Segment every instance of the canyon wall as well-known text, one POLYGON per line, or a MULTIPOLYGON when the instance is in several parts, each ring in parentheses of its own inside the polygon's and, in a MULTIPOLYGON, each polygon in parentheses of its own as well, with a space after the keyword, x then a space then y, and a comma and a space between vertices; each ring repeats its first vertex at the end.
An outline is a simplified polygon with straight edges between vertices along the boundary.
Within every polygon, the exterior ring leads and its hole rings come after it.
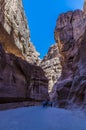
POLYGON ((0 107, 2 106, 2 103, 28 101, 37 101, 39 102, 44 100, 49 99, 49 97, 48 92, 52 92, 50 94, 55 106, 64 107, 70 107, 76 106, 85 107, 86 103, 86 66, 86 10, 86 0, 84 6, 84 11, 79 10, 71 11, 61 14, 58 19, 56 25, 55 32, 55 36, 56 44, 52 45, 49 50, 47 55, 43 58, 43 60, 39 62, 39 53, 36 50, 34 46, 30 41, 30 33, 25 15, 22 3, 22 0, 0 0, 0 104, 1 102, 0 107), (40 64, 40 66, 36 66, 38 63, 40 64))
POLYGON ((39 58, 39 53, 38 53, 33 45, 30 41, 30 33, 27 22, 24 11, 22 3, 22 0, 0 0, 0 40, 3 45, 6 52, 11 53, 22 58, 27 60, 27 61, 31 63, 35 63, 35 64, 37 63, 39 59, 38 56, 39 58))
POLYGON ((53 44, 49 49, 49 50, 47 54, 43 59, 40 64, 40 65, 44 71, 46 76, 47 77, 49 81, 48 86, 48 88, 49 94, 52 90, 53 86, 57 81, 61 75, 61 67, 62 69, 61 64, 59 59, 60 57, 59 52, 57 44, 53 44))
POLYGON ((84 0, 83 10, 86 15, 86 0, 84 0))
POLYGON ((36 50, 34 46, 30 41, 30 33, 27 22, 22 4, 22 0, 0 0, 0 109, 12 108, 20 106, 32 105, 31 104, 35 105, 35 102, 41 102, 41 101, 49 99, 48 90, 48 79, 46 78, 44 73, 41 67, 37 66, 38 61, 39 63, 39 57, 38 59, 39 54, 36 50))
POLYGON ((61 56, 60 59, 62 67, 62 74, 59 81, 54 85, 53 92, 53 101, 60 107, 65 107, 69 106, 72 107, 74 103, 75 104, 78 106, 85 107, 86 103, 86 16, 84 12, 80 10, 75 10, 74 12, 72 11, 67 12, 60 15, 57 21, 55 31, 55 37, 56 41, 58 44, 59 52, 61 56))
POLYGON ((10 101, 12 102, 16 101, 31 100, 37 101, 35 100, 40 101, 48 99, 48 81, 44 74, 43 70, 39 67, 35 65, 30 64, 26 61, 21 59, 21 58, 14 56, 16 55, 5 53, 5 51, 3 49, 1 43, 0 45, 0 103, 4 103, 5 101, 10 102, 10 101))

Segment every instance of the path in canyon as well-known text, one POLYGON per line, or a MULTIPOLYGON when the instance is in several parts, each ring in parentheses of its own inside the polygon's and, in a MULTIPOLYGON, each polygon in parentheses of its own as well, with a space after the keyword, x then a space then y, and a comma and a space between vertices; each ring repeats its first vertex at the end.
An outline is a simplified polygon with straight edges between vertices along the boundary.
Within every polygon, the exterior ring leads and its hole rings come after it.
POLYGON ((4 111, 0 111, 0 130, 86 130, 86 117, 83 112, 82 112, 79 110, 73 110, 73 111, 62 109, 57 108, 53 108, 47 107, 49 108, 37 107, 28 107, 26 108, 22 108, 10 110, 4 111))

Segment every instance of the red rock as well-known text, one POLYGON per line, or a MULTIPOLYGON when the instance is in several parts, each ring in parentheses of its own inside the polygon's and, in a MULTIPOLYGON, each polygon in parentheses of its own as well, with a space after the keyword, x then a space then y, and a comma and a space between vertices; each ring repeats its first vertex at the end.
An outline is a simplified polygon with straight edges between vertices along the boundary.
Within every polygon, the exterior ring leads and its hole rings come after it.
POLYGON ((55 85, 53 89, 53 98, 56 103, 57 100, 57 104, 60 106, 64 107, 71 106, 74 104, 81 106, 85 106, 86 102, 86 30, 86 16, 83 11, 77 10, 73 12, 68 12, 64 14, 60 15, 60 17, 58 18, 55 30, 55 38, 57 43, 58 41, 58 46, 61 57, 60 60, 61 60, 62 70, 62 74, 60 80, 55 85))
POLYGON ((1 45, 0 46, 0 101, 3 102, 6 100, 10 100, 12 101, 16 100, 16 101, 32 99, 35 101, 36 100, 40 101, 42 100, 46 100, 48 97, 48 81, 44 74, 43 69, 42 71, 41 67, 40 67, 30 64, 26 61, 19 58, 12 54, 6 54, 3 49, 1 45), (2 100, 4 101, 1 101, 2 100))

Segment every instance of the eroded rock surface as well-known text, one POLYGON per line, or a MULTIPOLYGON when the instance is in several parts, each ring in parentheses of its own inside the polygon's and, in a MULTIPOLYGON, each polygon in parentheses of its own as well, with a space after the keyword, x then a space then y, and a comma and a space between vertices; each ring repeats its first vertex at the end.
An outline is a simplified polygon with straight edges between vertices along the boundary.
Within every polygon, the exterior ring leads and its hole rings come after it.
POLYGON ((77 10, 73 12, 71 11, 60 15, 57 21, 55 31, 55 38, 57 43, 58 41, 58 46, 61 57, 60 57, 62 68, 62 74, 60 79, 58 83, 56 84, 55 85, 53 89, 54 94, 53 99, 60 107, 71 106, 75 103, 76 104, 81 106, 85 106, 86 102, 86 16, 84 12, 80 10, 77 10))
POLYGON ((43 59, 40 64, 40 65, 43 69, 45 73, 45 74, 49 81, 48 86, 48 91, 51 92, 54 84, 55 84, 61 75, 61 66, 59 58, 60 57, 58 48, 57 44, 52 45, 49 49, 49 50, 47 54, 43 59))
POLYGON ((84 3, 83 8, 85 15, 86 13, 86 0, 84 0, 84 3))
POLYGON ((3 45, 6 52, 14 54, 17 56, 22 57, 24 59, 25 59, 31 63, 35 63, 35 65, 38 61, 39 54, 36 50, 32 43, 30 41, 30 33, 27 22, 24 11, 22 3, 22 0, 0 0, 0 40, 3 45))
POLYGON ((30 99, 36 101, 36 100, 39 101, 46 100, 48 97, 48 81, 44 74, 43 69, 42 71, 41 67, 40 67, 30 64, 24 60, 21 60, 23 59, 17 57, 12 54, 6 54, 3 49, 1 45, 0 43, 0 103, 4 103, 5 101, 7 102, 11 101, 12 102, 17 101, 22 101, 30 99))

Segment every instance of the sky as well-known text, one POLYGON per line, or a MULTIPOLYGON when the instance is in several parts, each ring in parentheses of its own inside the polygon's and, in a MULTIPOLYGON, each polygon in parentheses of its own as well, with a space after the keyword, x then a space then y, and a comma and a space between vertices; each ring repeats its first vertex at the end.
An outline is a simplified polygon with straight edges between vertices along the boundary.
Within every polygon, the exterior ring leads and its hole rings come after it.
POLYGON ((51 45, 55 43, 54 36, 54 30, 56 25, 56 21, 59 15, 64 12, 77 9, 82 9, 84 1, 85 0, 61 0, 63 1, 59 0, 23 0, 23 4, 24 6, 25 12, 28 22, 30 30, 31 41, 35 46, 37 50, 40 54, 40 58, 42 58, 46 55, 48 50, 51 45))

